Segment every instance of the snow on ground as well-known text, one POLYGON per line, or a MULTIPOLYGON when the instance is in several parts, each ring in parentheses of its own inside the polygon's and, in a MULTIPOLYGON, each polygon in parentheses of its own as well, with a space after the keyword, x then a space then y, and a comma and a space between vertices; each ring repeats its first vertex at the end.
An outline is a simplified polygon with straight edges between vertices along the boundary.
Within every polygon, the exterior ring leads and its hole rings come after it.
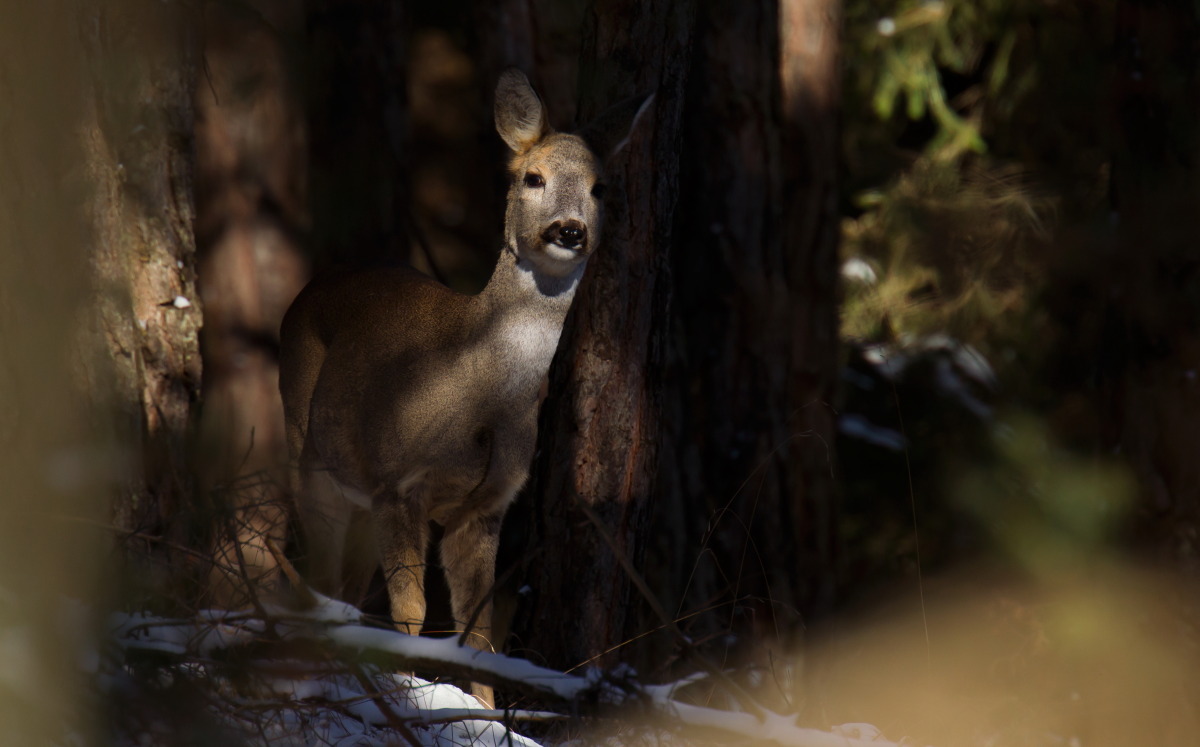
MULTIPOLYGON (((442 746, 460 745, 533 747, 536 743, 513 731, 503 723, 470 718, 477 713, 496 714, 486 710, 472 697, 450 684, 429 682, 413 676, 373 672, 371 683, 380 695, 372 697, 355 677, 327 675, 314 679, 278 678, 270 684, 283 705, 268 723, 263 743, 275 745, 284 744, 358 746, 393 745, 404 739, 393 725, 397 720, 423 745, 442 746)), ((256 718, 256 723, 243 725, 247 731, 256 731, 265 724, 256 718)))
MULTIPOLYGON (((701 707, 676 700, 677 684, 650 686, 639 684, 631 671, 570 675, 506 656, 460 647, 455 639, 430 639, 363 625, 358 609, 321 597, 319 605, 306 613, 270 608, 265 618, 250 612, 202 612, 190 619, 168 619, 145 614, 115 614, 108 620, 112 643, 102 660, 98 680, 110 694, 123 696, 126 708, 137 710, 155 694, 185 679, 196 701, 187 708, 206 708, 211 721, 241 743, 260 745, 334 745, 346 747, 405 744, 531 747, 537 743, 511 730, 514 723, 565 718, 564 714, 585 711, 581 704, 606 703, 610 710, 628 704, 654 710, 663 724, 710 730, 743 740, 812 747, 885 747, 890 744, 865 725, 851 725, 828 732, 798 727, 792 717, 763 710, 752 713, 701 707), (561 706, 560 713, 490 710, 456 687, 391 672, 397 661, 409 667, 488 677, 561 706)), ((124 719, 113 743, 141 745, 174 727, 170 716, 154 712, 124 719)))
MULTIPOLYGON (((318 635, 327 628, 332 643, 360 649, 362 640, 411 638, 393 631, 361 627, 359 610, 334 600, 323 599, 321 604, 304 614, 272 609, 281 619, 270 623, 246 613, 203 611, 193 620, 168 619, 140 613, 111 615, 108 625, 120 656, 110 661, 110 671, 102 671, 102 679, 111 690, 131 677, 130 659, 167 656, 165 683, 188 673, 219 697, 204 699, 215 721, 254 745, 335 745, 339 747, 370 747, 415 742, 433 747, 460 745, 525 747, 538 744, 515 732, 503 722, 505 712, 485 709, 479 701, 451 684, 430 682, 410 675, 387 673, 377 665, 359 664, 356 672, 305 658, 258 662, 264 671, 254 676, 254 687, 229 681, 221 667, 210 664, 232 649, 252 646, 270 633, 284 639, 318 635)), ((430 643, 434 653, 467 661, 471 652, 446 641, 412 638, 430 643)), ((124 734, 126 744, 142 744, 145 734, 124 734)))

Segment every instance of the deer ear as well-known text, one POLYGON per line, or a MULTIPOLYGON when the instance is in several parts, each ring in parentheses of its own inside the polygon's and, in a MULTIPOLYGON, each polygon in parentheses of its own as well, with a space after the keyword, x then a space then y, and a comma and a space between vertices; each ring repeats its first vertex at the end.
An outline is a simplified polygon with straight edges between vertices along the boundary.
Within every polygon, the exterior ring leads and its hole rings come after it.
POLYGON ((526 152, 539 140, 549 132, 548 118, 543 104, 530 85, 525 75, 515 68, 509 68, 501 75, 496 89, 494 110, 497 131, 511 150, 518 154, 526 152))
POLYGON ((634 130, 652 106, 655 97, 651 94, 647 96, 638 96, 627 99, 611 107, 578 133, 599 157, 605 160, 609 159, 625 146, 634 130))

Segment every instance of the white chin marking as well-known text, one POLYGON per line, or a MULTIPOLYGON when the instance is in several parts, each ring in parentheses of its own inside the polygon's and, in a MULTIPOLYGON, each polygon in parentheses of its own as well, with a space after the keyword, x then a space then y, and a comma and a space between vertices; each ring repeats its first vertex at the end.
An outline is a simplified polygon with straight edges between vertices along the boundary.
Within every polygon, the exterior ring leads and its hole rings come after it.
POLYGON ((581 258, 580 252, 572 249, 568 249, 552 243, 543 244, 543 251, 546 256, 553 260, 563 262, 571 262, 576 261, 581 258))

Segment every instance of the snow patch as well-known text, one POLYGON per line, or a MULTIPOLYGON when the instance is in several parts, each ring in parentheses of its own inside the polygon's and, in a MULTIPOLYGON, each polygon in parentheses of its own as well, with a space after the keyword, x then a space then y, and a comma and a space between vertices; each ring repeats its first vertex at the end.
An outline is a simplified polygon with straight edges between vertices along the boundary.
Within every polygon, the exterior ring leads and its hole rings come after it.
POLYGON ((878 279, 877 274, 870 264, 863 259, 855 257, 847 260, 841 265, 841 274, 844 279, 861 283, 865 285, 872 285, 876 283, 878 279))

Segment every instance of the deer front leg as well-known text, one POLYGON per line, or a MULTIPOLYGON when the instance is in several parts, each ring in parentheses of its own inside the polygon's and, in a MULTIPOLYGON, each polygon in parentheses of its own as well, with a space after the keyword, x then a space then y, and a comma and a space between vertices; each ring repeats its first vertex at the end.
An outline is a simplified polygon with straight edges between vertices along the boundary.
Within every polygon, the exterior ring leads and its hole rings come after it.
POLYGON ((384 574, 386 580, 393 622, 399 630, 415 635, 419 634, 425 617, 425 556, 428 539, 427 513, 417 487, 407 490, 387 491, 374 499, 372 514, 384 574))
MULTIPOLYGON (((492 593, 495 580, 495 562, 503 513, 500 511, 482 515, 475 515, 447 526, 441 545, 441 557, 451 595, 451 603, 457 630, 467 632, 466 638, 469 645, 480 650, 493 651, 495 642, 491 640, 492 616, 492 593)), ((494 704, 492 687, 472 682, 471 692, 490 709, 494 704)))

